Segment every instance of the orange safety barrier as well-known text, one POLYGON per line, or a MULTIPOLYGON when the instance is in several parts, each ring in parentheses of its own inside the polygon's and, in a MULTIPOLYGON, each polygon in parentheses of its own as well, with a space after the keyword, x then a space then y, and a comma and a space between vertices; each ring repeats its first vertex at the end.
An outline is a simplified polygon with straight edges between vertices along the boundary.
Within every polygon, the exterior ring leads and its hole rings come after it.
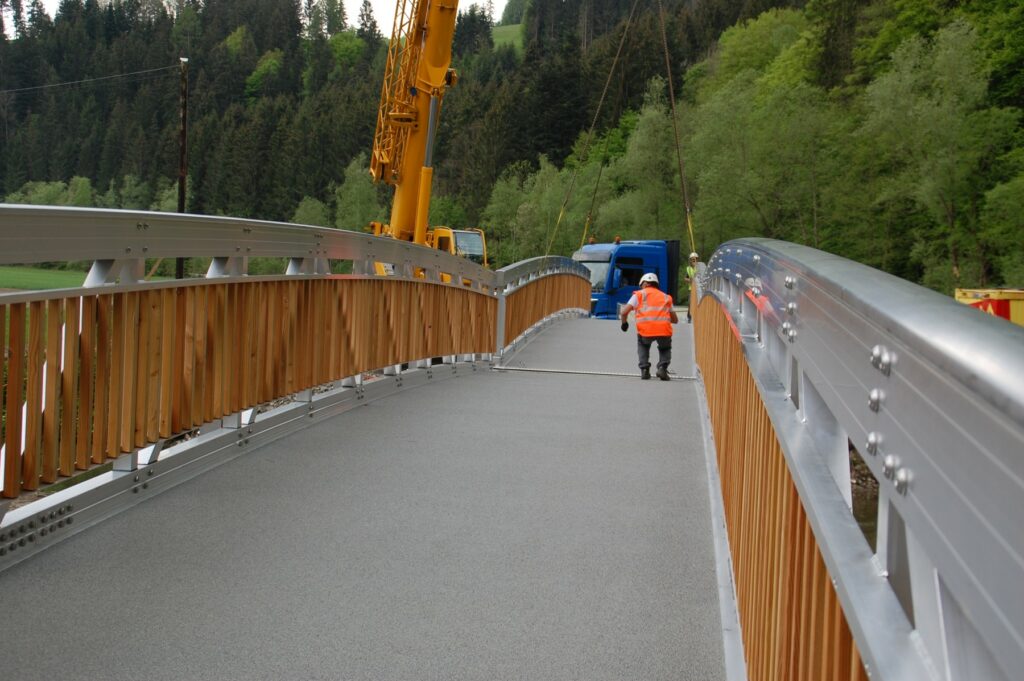
POLYGON ((696 353, 705 384, 714 435, 748 675, 750 679, 761 681, 864 681, 868 678, 773 427, 729 317, 716 300, 707 295, 694 312, 696 353))

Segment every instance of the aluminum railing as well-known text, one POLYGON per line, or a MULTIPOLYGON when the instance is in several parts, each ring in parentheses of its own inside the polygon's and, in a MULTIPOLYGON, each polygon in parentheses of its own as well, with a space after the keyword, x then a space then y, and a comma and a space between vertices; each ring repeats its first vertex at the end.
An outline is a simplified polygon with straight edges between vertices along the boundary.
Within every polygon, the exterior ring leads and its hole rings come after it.
POLYGON ((0 502, 0 570, 147 496, 296 429, 401 389, 485 368, 517 335, 561 311, 583 308, 589 292, 588 278, 569 259, 542 259, 513 266, 514 278, 433 249, 353 232, 231 218, 141 212, 0 205, 0 265, 86 261, 90 266, 83 288, 0 294, 0 344, 3 348, 0 453, 3 496, 16 498, 105 463, 114 470, 27 504, 0 502), (156 258, 208 258, 206 276, 182 280, 144 281, 146 269, 156 258), (282 275, 248 276, 250 257, 286 258, 282 275), (336 261, 351 261, 353 275, 330 275, 336 261), (386 263, 389 276, 375 276, 374 263, 386 263))
POLYGON ((718 452, 748 668, 752 678, 863 678, 864 672, 876 679, 1011 680, 1024 668, 1024 403, 1024 330, 895 277, 813 249, 772 240, 748 239, 727 243, 714 254, 701 278, 701 300, 697 317, 698 359, 706 382, 718 452), (850 449, 857 449, 879 485, 876 549, 869 545, 851 512, 850 449))

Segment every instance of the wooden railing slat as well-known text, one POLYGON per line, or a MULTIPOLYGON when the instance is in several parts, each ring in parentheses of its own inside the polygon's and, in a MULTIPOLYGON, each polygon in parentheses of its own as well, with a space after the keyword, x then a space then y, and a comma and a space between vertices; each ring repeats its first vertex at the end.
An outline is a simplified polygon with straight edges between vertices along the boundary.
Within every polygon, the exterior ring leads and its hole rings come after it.
POLYGON ((27 375, 25 405, 25 417, 24 448, 22 472, 22 485, 25 490, 37 489, 41 476, 41 459, 44 375, 44 342, 45 302, 37 301, 29 305, 29 326, 27 375))

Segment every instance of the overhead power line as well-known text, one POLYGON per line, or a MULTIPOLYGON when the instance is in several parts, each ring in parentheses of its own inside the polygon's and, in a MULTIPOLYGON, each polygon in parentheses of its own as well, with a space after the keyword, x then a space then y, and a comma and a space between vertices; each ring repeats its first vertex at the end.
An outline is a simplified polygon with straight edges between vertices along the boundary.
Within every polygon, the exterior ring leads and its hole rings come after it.
POLYGON ((169 66, 126 73, 80 80, 29 87, 4 90, 0 90, 0 95, 10 94, 64 87, 131 77, 148 74, 179 69, 178 65, 169 66))

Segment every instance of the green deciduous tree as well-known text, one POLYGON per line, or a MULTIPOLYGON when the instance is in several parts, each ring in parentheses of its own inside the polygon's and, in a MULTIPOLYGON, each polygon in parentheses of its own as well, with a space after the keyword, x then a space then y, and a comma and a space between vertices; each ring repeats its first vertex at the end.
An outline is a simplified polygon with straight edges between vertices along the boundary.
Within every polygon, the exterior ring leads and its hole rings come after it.
POLYGON ((335 216, 335 227, 353 231, 365 231, 371 221, 380 221, 385 219, 385 210, 380 201, 376 187, 373 183, 369 171, 367 155, 362 153, 351 161, 345 169, 343 182, 335 192, 336 207, 335 216))

